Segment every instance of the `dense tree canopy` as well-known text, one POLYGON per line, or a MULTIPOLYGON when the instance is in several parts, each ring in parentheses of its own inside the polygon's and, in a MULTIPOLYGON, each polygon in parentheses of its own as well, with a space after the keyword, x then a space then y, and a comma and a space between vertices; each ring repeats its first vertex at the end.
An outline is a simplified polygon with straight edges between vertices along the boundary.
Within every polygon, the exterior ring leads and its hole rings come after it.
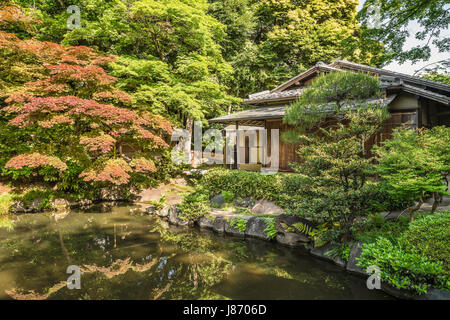
MULTIPOLYGON (((321 60, 329 62, 339 57, 373 65, 379 65, 384 62, 383 47, 377 42, 360 38, 361 30, 356 19, 356 1, 290 0, 209 0, 193 1, 171 0, 158 1, 150 0, 115 0, 106 2, 95 0, 61 0, 56 3, 52 1, 37 2, 35 13, 43 22, 36 35, 42 40, 49 40, 70 45, 85 45, 95 47, 102 51, 140 60, 122 59, 122 69, 131 69, 126 79, 133 78, 136 64, 164 63, 164 68, 152 72, 152 81, 143 81, 142 76, 137 75, 135 93, 140 103, 147 107, 157 106, 155 110, 182 122, 186 117, 200 119, 205 116, 210 117, 230 109, 230 105, 236 106, 237 100, 231 96, 244 97, 250 93, 272 87, 321 60), (70 4, 81 6, 82 28, 70 31, 65 26, 68 15, 65 10, 70 4), (187 100, 192 106, 186 109, 183 103, 177 115, 173 115, 173 105, 187 100), (158 96, 154 91, 166 93, 158 96)), ((32 7, 35 3, 30 0, 15 0, 25 7, 32 7)))
POLYGON ((76 188, 82 186, 81 179, 86 183, 92 183, 90 191, 94 190, 92 186, 129 185, 138 181, 143 182, 157 170, 153 160, 155 155, 169 146, 160 136, 166 133, 171 133, 171 123, 160 116, 153 115, 147 111, 134 107, 130 96, 116 87, 118 79, 108 74, 104 68, 115 58, 96 53, 93 49, 83 46, 67 47, 54 43, 35 40, 21 40, 15 34, 0 31, 0 60, 2 79, 6 82, 2 91, 6 105, 2 109, 2 133, 1 138, 2 162, 6 161, 4 174, 11 176, 13 180, 28 179, 39 176, 60 190, 78 192, 76 188), (131 148, 133 152, 125 152, 123 148, 131 148))
MULTIPOLYGON (((180 125, 185 125, 186 119, 203 119, 223 113, 232 104, 236 104, 240 101, 227 94, 230 81, 232 77, 232 66, 223 59, 220 43, 225 34, 225 26, 207 14, 208 4, 204 1, 165 0, 161 1, 145 0, 120 0, 106 1, 90 0, 62 1, 57 2, 45 1, 36 4, 36 10, 33 14, 43 21, 35 35, 41 40, 60 42, 66 45, 82 45, 120 56, 117 62, 111 65, 111 73, 119 78, 119 87, 130 93, 134 101, 144 109, 169 118, 180 125), (65 9, 70 5, 78 5, 81 10, 81 28, 72 30, 66 29, 66 21, 69 16, 65 9)), ((31 6, 30 0, 17 1, 25 6, 31 6)))
POLYGON ((431 53, 430 44, 434 44, 441 52, 448 52, 450 48, 450 39, 444 30, 447 30, 450 22, 450 2, 446 0, 366 0, 363 8, 359 14, 363 25, 371 27, 365 29, 365 36, 377 41, 381 41, 386 45, 388 58, 397 60, 401 62, 408 60, 416 61, 421 60, 429 60, 431 53), (410 49, 405 49, 405 42, 411 34, 408 29, 409 23, 417 23, 420 28, 414 35, 415 39, 422 43, 410 49))

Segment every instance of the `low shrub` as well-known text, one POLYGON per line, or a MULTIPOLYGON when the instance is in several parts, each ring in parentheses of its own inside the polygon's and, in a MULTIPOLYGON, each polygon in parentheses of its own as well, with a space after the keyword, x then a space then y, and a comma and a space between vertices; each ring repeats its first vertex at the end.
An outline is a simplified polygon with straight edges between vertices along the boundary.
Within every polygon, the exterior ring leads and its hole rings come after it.
POLYGON ((230 221, 229 221, 231 226, 236 229, 240 232, 244 232, 246 230, 247 224, 247 220, 246 220, 241 217, 237 217, 239 218, 230 219, 230 221))
POLYGON ((412 222, 399 240, 405 247, 408 251, 417 253, 425 256, 430 260, 442 262, 447 274, 450 275, 450 211, 447 211, 425 216, 412 222))
POLYGON ((409 223, 409 219, 408 218, 397 221, 385 221, 381 226, 375 221, 369 219, 367 222, 362 224, 358 226, 354 233, 355 240, 365 243, 371 243, 376 242, 377 238, 383 237, 395 242, 401 236, 404 231, 408 229, 409 223))
POLYGON ((278 230, 276 228, 275 218, 269 218, 265 217, 267 218, 263 218, 266 224, 265 232, 267 237, 270 239, 274 239, 278 234, 278 230))
POLYGON ((235 197, 233 192, 227 191, 222 191, 222 193, 221 193, 226 203, 232 203, 235 197))
POLYGON ((12 195, 9 193, 4 193, 0 194, 0 216, 8 214, 10 206, 12 202, 12 195))
POLYGON ((257 199, 266 199, 274 201, 278 200, 278 196, 282 191, 282 187, 280 175, 263 175, 258 172, 251 172, 236 170, 230 170, 223 168, 215 168, 208 171, 203 177, 199 183, 212 194, 219 194, 223 192, 231 192, 235 195, 233 196, 242 198, 251 197, 257 199))
POLYGON ((179 218, 183 220, 195 221, 202 217, 210 211, 209 193, 202 189, 200 189, 193 193, 185 196, 183 200, 177 207, 180 211, 179 218))
POLYGON ((409 290, 419 294, 425 293, 431 287, 450 290, 450 278, 445 274, 443 263, 433 261, 426 256, 421 254, 408 252, 398 243, 394 243, 384 237, 380 237, 373 243, 364 244, 362 250, 358 265, 365 269, 370 266, 376 266, 380 268, 381 272, 381 279, 396 288, 409 290))

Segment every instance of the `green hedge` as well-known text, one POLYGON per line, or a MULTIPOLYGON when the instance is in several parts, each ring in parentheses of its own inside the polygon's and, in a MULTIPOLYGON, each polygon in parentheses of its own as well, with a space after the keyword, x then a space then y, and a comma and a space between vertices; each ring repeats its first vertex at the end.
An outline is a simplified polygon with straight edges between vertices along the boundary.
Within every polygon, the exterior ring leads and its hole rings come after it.
POLYGON ((450 211, 445 211, 447 212, 436 213, 432 215, 428 215, 411 223, 408 228, 402 236, 400 240, 408 251, 415 252, 426 256, 433 261, 442 261, 448 275, 450 275, 450 211))
POLYGON ((281 175, 263 175, 258 172, 251 172, 236 170, 230 170, 223 168, 214 168, 207 172, 200 181, 200 185, 209 191, 212 195, 221 193, 224 191, 233 193, 237 197, 245 198, 246 197, 251 197, 255 199, 266 199, 274 201, 277 201, 282 190, 282 180, 281 175))
POLYGON ((395 236, 380 231, 378 238, 373 242, 364 244, 359 261, 359 265, 364 268, 373 265, 380 267, 382 280, 397 288, 406 289, 420 293, 425 293, 431 287, 450 290, 450 274, 449 270, 450 260, 450 211, 418 217, 404 229, 400 235, 396 229, 395 236))
POLYGON ((401 289, 406 289, 421 294, 426 293, 430 287, 445 289, 449 290, 450 281, 449 277, 445 274, 443 263, 433 261, 426 256, 418 253, 406 251, 400 244, 393 243, 386 238, 380 237, 376 242, 363 245, 362 251, 358 265, 365 269, 370 266, 376 266, 380 268, 381 272, 381 279, 394 287, 401 289))

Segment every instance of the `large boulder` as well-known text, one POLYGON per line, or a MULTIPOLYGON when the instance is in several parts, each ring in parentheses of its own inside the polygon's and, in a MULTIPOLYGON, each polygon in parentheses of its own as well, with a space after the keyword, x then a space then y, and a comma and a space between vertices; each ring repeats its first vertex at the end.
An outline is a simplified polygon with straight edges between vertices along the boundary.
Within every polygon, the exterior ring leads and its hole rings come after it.
POLYGON ((225 231, 225 219, 222 217, 216 217, 213 222, 213 230, 218 233, 224 233, 225 231))
POLYGON ((300 234, 292 233, 281 233, 283 234, 278 234, 276 238, 277 242, 278 242, 284 245, 292 247, 302 247, 306 244, 305 243, 309 242, 309 239, 304 236, 300 234))
POLYGON ((235 204, 238 207, 249 208, 253 208, 255 204, 255 201, 250 197, 245 197, 247 198, 240 199, 236 199, 235 204))
POLYGON ((197 223, 200 228, 207 229, 213 229, 213 227, 214 219, 204 216, 197 220, 197 223))
POLYGON ((269 214, 278 215, 283 213, 283 210, 273 202, 268 200, 263 199, 265 200, 258 200, 255 204, 252 209, 252 212, 256 214, 269 214))
POLYGON ((190 221, 185 220, 178 218, 179 210, 176 206, 177 205, 174 205, 169 208, 168 216, 167 216, 169 223, 174 225, 181 226, 187 226, 191 225, 190 221))
POLYGON ((164 218, 169 216, 171 210, 176 210, 171 207, 173 206, 166 206, 159 210, 156 210, 156 215, 160 217, 164 218))
POLYGON ((349 256, 349 260, 346 267, 347 271, 365 277, 369 276, 368 275, 365 271, 365 270, 358 266, 358 260, 356 260, 360 257, 362 250, 361 245, 363 244, 358 242, 357 243, 353 243, 351 247, 349 256))
POLYGON ((263 218, 259 217, 251 217, 247 222, 246 230, 245 231, 245 235, 251 237, 267 240, 270 240, 265 231, 267 227, 267 223, 266 222, 263 218))
POLYGON ((225 204, 225 200, 223 196, 220 194, 213 196, 210 200, 211 204, 215 207, 220 207, 225 204))

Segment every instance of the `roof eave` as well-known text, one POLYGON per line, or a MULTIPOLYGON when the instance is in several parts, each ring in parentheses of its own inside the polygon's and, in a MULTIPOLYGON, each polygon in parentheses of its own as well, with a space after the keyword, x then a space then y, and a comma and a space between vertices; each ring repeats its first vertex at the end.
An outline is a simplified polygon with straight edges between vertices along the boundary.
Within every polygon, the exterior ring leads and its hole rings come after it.
POLYGON ((242 103, 248 105, 255 105, 263 103, 274 102, 278 102, 293 101, 297 100, 297 98, 301 95, 295 95, 297 96, 285 97, 274 98, 262 99, 244 99, 242 103))

